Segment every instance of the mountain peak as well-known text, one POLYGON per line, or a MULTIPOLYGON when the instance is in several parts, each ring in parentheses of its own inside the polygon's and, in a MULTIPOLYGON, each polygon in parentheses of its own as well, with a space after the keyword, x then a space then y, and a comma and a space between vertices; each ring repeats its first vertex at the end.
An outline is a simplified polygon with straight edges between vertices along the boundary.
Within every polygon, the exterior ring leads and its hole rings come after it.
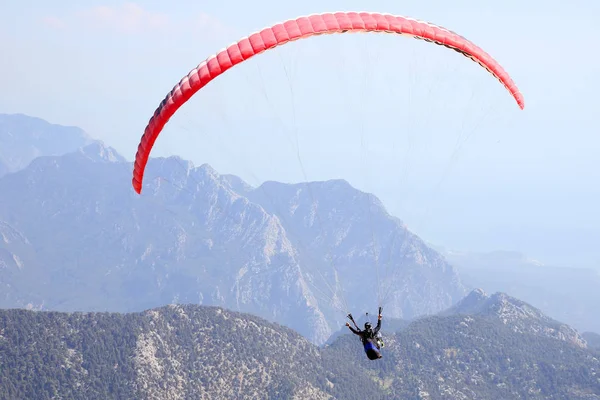
POLYGON ((174 155, 173 156, 152 158, 153 162, 152 167, 159 170, 163 173, 167 175, 175 174, 176 175, 181 175, 183 172, 185 176, 189 176, 191 172, 195 167, 192 161, 186 160, 178 156, 174 155))
POLYGON ((212 181, 217 181, 221 179, 221 174, 214 169, 213 167, 206 163, 201 165, 201 166, 197 168, 197 172, 201 178, 206 179, 208 179, 212 181))
POLYGON ((256 189, 250 185, 241 178, 234 175, 229 174, 221 175, 222 179, 229 184, 232 189, 236 192, 242 195, 246 195, 256 189))
POLYGON ((102 141, 97 140, 86 146, 80 148, 78 152, 94 162, 109 162, 113 163, 126 162, 125 158, 123 157, 113 148, 104 144, 102 141))
POLYGON ((34 159, 41 156, 58 156, 73 152, 91 143, 92 139, 86 132, 77 127, 52 124, 40 118, 32 117, 22 114, 0 114, 0 167, 6 173, 15 172, 24 168, 34 159))
POLYGON ((526 303, 500 292, 488 295, 481 287, 473 290, 464 298, 451 308, 443 313, 448 315, 457 314, 462 314, 490 316, 499 316, 509 309, 516 310, 515 316, 523 317, 524 316, 539 318, 545 317, 542 312, 526 303))
POLYGON ((210 164, 206 163, 205 163, 201 165, 200 164, 199 170, 200 170, 208 174, 214 175, 216 176, 220 176, 220 175, 210 164))
POLYGON ((580 347, 586 347, 585 341, 576 330, 547 316, 538 309, 525 302, 501 292, 488 295, 481 289, 475 289, 454 306, 439 315, 476 315, 488 319, 496 320, 505 325, 510 326, 513 331, 545 336, 569 342, 580 347))
MULTIPOLYGON (((41 139, 45 136, 55 140, 57 138, 53 136, 57 133, 64 136, 69 133, 74 133, 81 138, 88 141, 93 141, 92 137, 79 127, 73 126, 68 126, 59 124, 51 123, 39 117, 35 117, 20 113, 10 114, 0 113, 0 125, 3 128, 11 128, 15 130, 26 130, 30 133, 30 137, 41 139), (47 128, 51 128, 50 132, 47 128)), ((14 132, 5 132, 10 136, 14 137, 14 132)))

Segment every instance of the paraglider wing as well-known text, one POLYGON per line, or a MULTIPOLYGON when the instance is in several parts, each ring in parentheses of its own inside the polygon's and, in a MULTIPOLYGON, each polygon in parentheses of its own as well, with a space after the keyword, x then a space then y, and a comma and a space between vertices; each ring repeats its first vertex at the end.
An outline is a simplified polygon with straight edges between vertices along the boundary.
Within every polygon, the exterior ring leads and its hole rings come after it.
POLYGON ((485 68, 504 85, 514 98, 521 109, 524 109, 524 98, 508 74, 493 58, 480 48, 465 38, 445 28, 426 22, 405 17, 386 14, 362 12, 335 12, 306 16, 280 23, 257 32, 233 44, 207 59, 187 74, 168 94, 155 111, 145 129, 137 150, 134 165, 132 184, 137 193, 141 193, 145 168, 152 148, 158 136, 165 125, 178 109, 198 91, 214 79, 232 67, 258 54, 295 40, 307 38, 315 35, 354 32, 369 32, 392 33, 409 36, 438 44, 459 52, 476 62, 485 68))

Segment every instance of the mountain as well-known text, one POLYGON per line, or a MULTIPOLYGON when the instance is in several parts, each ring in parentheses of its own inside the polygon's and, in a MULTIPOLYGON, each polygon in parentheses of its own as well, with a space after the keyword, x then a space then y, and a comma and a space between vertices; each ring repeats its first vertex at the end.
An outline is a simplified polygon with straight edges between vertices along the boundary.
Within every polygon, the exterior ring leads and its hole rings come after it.
MULTIPOLYGON (((18 269, 14 268, 3 276, 13 276, 11 298, 20 300, 19 304, 2 304, 6 307, 32 303, 34 308, 73 310, 136 310, 178 301, 215 304, 225 303, 285 321, 297 320, 297 325, 315 319, 315 329, 326 325, 313 305, 306 305, 301 278, 293 252, 275 218, 232 192, 207 168, 189 170, 207 185, 190 199, 187 191, 174 191, 173 186, 154 179, 147 191, 154 191, 154 196, 140 197, 129 188, 130 165, 116 157, 114 150, 93 145, 62 157, 39 157, 23 170, 0 179, 0 192, 10 194, 0 199, 0 218, 31 246, 33 251, 20 252, 16 241, 5 244, 4 251, 23 261, 18 269), (219 207, 240 207, 239 212, 219 207), (252 268, 245 277, 242 270, 252 268), (276 265, 271 267, 271 257, 276 265)), ((179 164, 175 159, 154 161, 155 170, 167 173, 172 183, 181 178, 179 164)))
POLYGON ((567 323, 582 331, 600 331, 600 310, 597 306, 600 302, 600 273, 591 269, 551 266, 530 258, 520 253, 500 251, 488 253, 461 252, 441 250, 445 258, 455 267, 464 283, 470 287, 479 287, 489 292, 503 292, 532 304, 547 314, 567 323))
POLYGON ((599 358, 575 330, 550 318, 528 304, 501 293, 489 295, 480 290, 474 290, 459 303, 437 315, 419 318, 394 334, 385 336, 384 358, 375 363, 366 360, 354 335, 343 335, 325 349, 335 354, 350 354, 357 358, 351 361, 363 372, 379 383, 387 398, 448 399, 600 399, 599 358))
POLYGON ((22 310, 0 310, 0 358, 6 367, 0 370, 0 398, 118 398, 323 399, 517 399, 600 399, 600 383, 597 375, 600 365, 598 357, 586 348, 539 332, 515 331, 496 314, 451 315, 420 318, 399 332, 385 335, 384 358, 375 362, 367 360, 356 336, 347 333, 329 345, 319 348, 289 329, 257 317, 216 307, 172 305, 132 314, 35 312, 22 310))
POLYGON ((331 284, 343 286, 345 293, 353 293, 349 301, 351 310, 357 310, 365 300, 377 296, 386 306, 386 315, 398 318, 409 319, 443 309, 464 296, 465 291, 457 274, 441 255, 429 247, 399 220, 388 213, 380 201, 374 195, 356 190, 345 180, 332 180, 325 182, 312 182, 308 184, 286 184, 275 182, 267 182, 248 194, 248 198, 261 205, 269 212, 278 216, 289 235, 312 259, 306 259, 307 263, 321 262, 319 270, 331 284), (335 277, 335 271, 339 271, 340 279, 335 277), (400 292, 394 288, 407 288, 400 292))
POLYGON ((74 151, 83 146, 89 144, 93 141, 82 129, 75 127, 68 127, 55 124, 51 124, 44 120, 20 114, 0 114, 0 177, 7 173, 16 171, 25 167, 34 159, 40 156, 61 155, 74 151))
POLYGON ((316 343, 322 343, 343 325, 348 310, 360 315, 369 306, 375 314, 378 298, 386 301, 386 316, 406 319, 443 310, 463 297, 466 292, 453 268, 397 219, 389 214, 375 197, 352 188, 347 182, 339 180, 293 185, 268 182, 255 189, 233 175, 221 175, 207 164, 197 167, 176 157, 151 159, 148 166, 143 194, 139 197, 131 188, 131 166, 113 149, 98 141, 63 156, 43 156, 35 159, 25 168, 0 178, 0 227, 6 239, 0 242, 0 284, 3 289, 0 306, 63 311, 138 311, 171 303, 190 303, 221 306, 252 313, 295 329, 316 343))
POLYGON ((496 293, 490 296, 480 289, 476 289, 457 304, 438 315, 475 315, 487 319, 498 320, 515 332, 527 333, 549 337, 566 341, 580 347, 586 347, 586 341, 576 330, 545 315, 538 309, 525 302, 509 296, 504 293, 496 293))

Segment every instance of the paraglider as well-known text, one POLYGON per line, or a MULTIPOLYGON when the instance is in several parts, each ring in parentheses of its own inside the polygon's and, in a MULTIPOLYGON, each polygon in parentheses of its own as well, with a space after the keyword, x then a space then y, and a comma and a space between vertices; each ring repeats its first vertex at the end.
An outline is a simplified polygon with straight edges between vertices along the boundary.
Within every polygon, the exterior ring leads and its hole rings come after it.
POLYGON ((365 353, 370 360, 376 360, 382 358, 380 351, 379 351, 383 345, 383 341, 380 334, 380 331, 382 323, 382 309, 380 306, 378 314, 378 321, 376 327, 373 329, 370 322, 366 322, 364 325, 364 330, 360 330, 351 314, 348 314, 348 318, 352 321, 355 326, 355 329, 348 323, 345 324, 354 334, 359 336, 364 348, 365 353))
POLYGON ((456 51, 478 63, 502 83, 514 98, 521 109, 524 108, 524 98, 507 72, 487 53, 467 39, 443 27, 411 18, 387 14, 366 12, 335 12, 304 16, 271 26, 242 39, 208 58, 191 71, 167 94, 150 119, 141 138, 135 158, 132 182, 133 187, 137 194, 141 193, 145 168, 155 141, 165 125, 178 109, 196 93, 210 82, 231 68, 261 53, 292 41, 323 34, 335 34, 368 32, 393 33, 427 41, 456 51))
MULTIPOLYGON (((259 54, 290 42, 324 34, 366 33, 368 32, 394 34, 419 39, 451 49, 474 61, 485 69, 505 87, 521 109, 524 109, 524 98, 510 76, 499 63, 483 50, 472 42, 452 31, 432 23, 401 16, 369 12, 336 12, 311 15, 289 20, 263 29, 244 38, 212 55, 193 69, 178 82, 161 102, 150 119, 139 142, 133 168, 132 186, 139 195, 142 191, 145 169, 155 142, 167 123, 188 100, 209 83, 233 67, 242 63, 259 54)), ((381 307, 379 307, 378 321, 375 329, 367 322, 362 331, 349 313, 348 317, 354 325, 346 324, 354 334, 360 336, 367 357, 372 360, 380 359, 383 342, 380 332, 382 322, 381 307)), ((379 306, 383 302, 379 298, 379 306)))

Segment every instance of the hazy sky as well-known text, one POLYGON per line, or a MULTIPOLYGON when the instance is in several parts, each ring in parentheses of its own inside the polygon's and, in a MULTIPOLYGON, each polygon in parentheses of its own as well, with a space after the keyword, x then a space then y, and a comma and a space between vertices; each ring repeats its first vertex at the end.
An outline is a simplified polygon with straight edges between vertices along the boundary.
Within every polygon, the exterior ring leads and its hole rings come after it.
POLYGON ((465 250, 517 249, 548 262, 600 266, 600 126, 597 116, 600 63, 598 48, 600 5, 599 1, 448 1, 334 0, 205 2, 191 1, 51 1, 2 0, 0 10, 0 112, 17 112, 41 117, 51 122, 79 126, 133 160, 141 132, 160 101, 179 79, 209 55, 248 34, 279 21, 316 12, 363 9, 410 16, 440 24, 472 40, 496 58, 512 76, 525 96, 526 109, 522 112, 505 89, 476 64, 444 48, 392 35, 343 35, 315 38, 286 45, 228 72, 203 90, 167 126, 152 155, 177 154, 198 164, 208 162, 221 172, 236 173, 255 185, 264 180, 295 181, 343 177, 359 188, 378 194, 388 209, 426 240, 442 246, 465 250))

